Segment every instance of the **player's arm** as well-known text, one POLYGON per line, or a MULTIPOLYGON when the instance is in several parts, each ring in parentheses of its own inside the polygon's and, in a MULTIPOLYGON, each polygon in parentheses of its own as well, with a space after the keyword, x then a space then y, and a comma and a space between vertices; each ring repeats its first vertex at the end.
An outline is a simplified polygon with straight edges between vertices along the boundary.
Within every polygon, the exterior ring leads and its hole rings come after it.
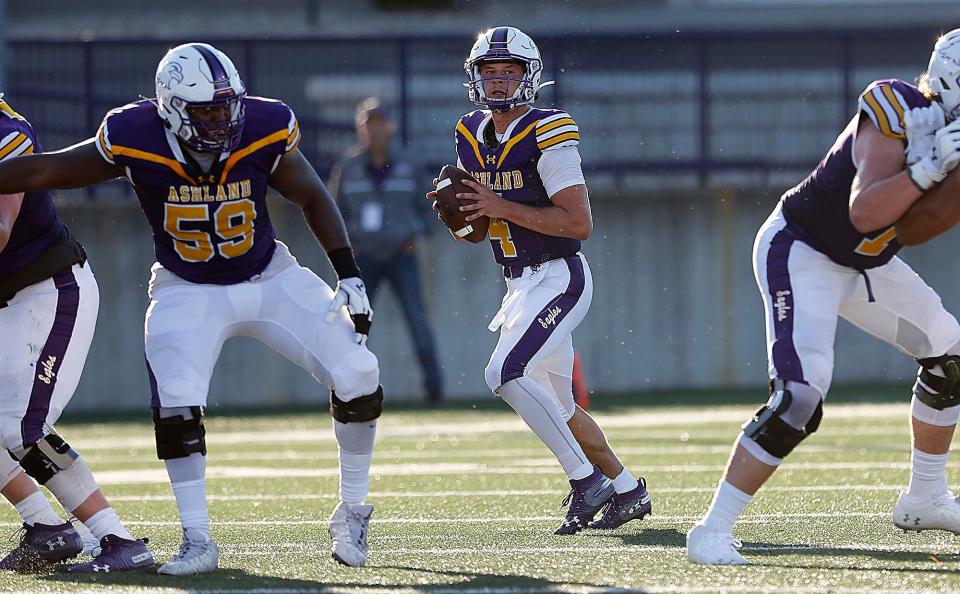
POLYGON ((464 179, 463 183, 476 190, 477 194, 461 194, 460 197, 477 200, 474 204, 461 205, 461 211, 475 211, 466 217, 467 222, 482 216, 500 218, 546 235, 584 240, 588 238, 592 230, 592 219, 586 185, 580 184, 563 188, 550 196, 551 206, 535 207, 503 199, 488 188, 477 182, 464 179))
POLYGON ((17 157, 0 163, 0 194, 10 194, 51 189, 66 189, 82 187, 123 176, 124 172, 121 166, 106 162, 95 146, 96 139, 92 138, 73 146, 54 152, 17 157))
POLYGON ((359 344, 364 344, 369 333, 372 311, 348 237, 345 224, 335 201, 312 166, 298 149, 294 148, 282 156, 269 181, 270 185, 282 194, 286 199, 300 207, 307 224, 327 254, 339 280, 336 294, 327 316, 330 323, 342 308, 346 307, 353 321, 356 333, 356 339, 359 344))
POLYGON ((915 245, 924 243, 945 232, 960 222, 960 175, 960 171, 954 170, 938 185, 925 192, 896 223, 896 236, 902 245, 915 245))
POLYGON ((861 117, 854 147, 854 158, 858 168, 851 187, 849 206, 850 221, 860 233, 868 233, 893 225, 923 194, 913 182, 905 168, 905 154, 902 140, 883 135, 868 117, 861 117))

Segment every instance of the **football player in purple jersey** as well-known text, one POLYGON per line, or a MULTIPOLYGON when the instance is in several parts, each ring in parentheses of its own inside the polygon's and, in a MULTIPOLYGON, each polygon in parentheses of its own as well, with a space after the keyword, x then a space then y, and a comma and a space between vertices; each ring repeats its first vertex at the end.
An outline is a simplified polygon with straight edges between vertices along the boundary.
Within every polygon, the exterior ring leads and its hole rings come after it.
MULTIPOLYGON (((77 387, 94 332, 99 304, 98 287, 82 246, 62 222, 47 191, 39 190, 27 192, 7 192, 0 196, 0 394, 0 444, 8 452, 0 452, 0 491, 15 507, 24 523, 19 545, 0 562, 0 569, 22 572, 37 571, 59 561, 77 556, 84 549, 82 538, 70 521, 63 522, 35 483, 46 486, 66 510, 82 521, 100 543, 101 551, 96 560, 71 567, 74 572, 92 572, 94 565, 116 571, 151 568, 155 563, 143 540, 134 539, 123 525, 98 486, 86 461, 52 429, 77 387)), ((30 123, 0 98, 0 162, 43 150, 30 123)))
POLYGON ((225 340, 240 335, 255 337, 330 386, 330 406, 340 459, 340 500, 330 520, 334 560, 356 567, 365 563, 371 505, 365 503, 376 426, 383 400, 377 359, 365 346, 372 313, 339 210, 314 170, 297 148, 301 132, 292 110, 280 101, 248 95, 237 69, 226 55, 208 44, 189 43, 171 49, 160 62, 156 74, 156 98, 135 102, 108 112, 95 137, 58 152, 19 158, 0 164, 0 192, 37 191, 50 188, 75 188, 123 176, 129 181, 152 228, 157 262, 152 269, 145 326, 145 353, 150 384, 158 456, 165 461, 184 531, 181 550, 158 572, 182 576, 216 570, 220 551, 211 536, 205 486, 206 448, 203 415, 211 374, 225 340), (269 186, 300 207, 310 229, 326 252, 339 278, 336 291, 299 263, 276 237, 265 203, 269 186))
POLYGON ((895 254, 900 250, 895 224, 928 190, 935 189, 960 160, 960 29, 939 39, 919 88, 899 80, 878 80, 868 85, 859 98, 855 115, 811 174, 785 194, 758 233, 754 247, 754 274, 765 304, 771 399, 744 426, 708 511, 687 535, 688 559, 702 564, 746 564, 732 532, 735 521, 784 458, 819 426, 832 375, 836 326, 840 317, 919 361, 920 366, 911 404, 913 443, 909 489, 901 493, 892 513, 893 524, 906 530, 938 529, 960 534, 960 505, 947 488, 946 465, 953 433, 960 416, 960 326, 931 288, 895 254))
MULTIPOLYGON (((585 528, 612 529, 651 512, 652 503, 643 478, 636 479, 615 456, 598 424, 574 402, 572 390, 573 350, 571 334, 587 314, 593 291, 590 269, 579 247, 593 229, 588 194, 580 164, 578 127, 570 115, 560 110, 533 108, 539 89, 549 83, 540 83, 543 66, 537 47, 531 38, 515 27, 494 27, 479 35, 465 62, 468 96, 472 102, 485 108, 465 115, 457 122, 455 136, 459 167, 473 175, 476 181, 464 181, 477 192, 468 196, 477 202, 463 207, 470 221, 481 215, 490 217, 489 236, 495 259, 502 267, 508 292, 488 328, 501 334, 484 374, 488 387, 508 403, 556 456, 571 484, 566 517, 554 533, 571 535, 585 528), (602 518, 591 521, 602 508, 602 518)), ((426 197, 435 200, 435 191, 426 197)))

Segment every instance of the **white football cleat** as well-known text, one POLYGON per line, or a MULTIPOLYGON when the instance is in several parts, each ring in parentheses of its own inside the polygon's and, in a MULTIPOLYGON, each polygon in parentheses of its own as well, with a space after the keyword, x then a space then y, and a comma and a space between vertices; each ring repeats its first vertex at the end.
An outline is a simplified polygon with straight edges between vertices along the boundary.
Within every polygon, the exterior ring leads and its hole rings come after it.
POLYGON ((156 571, 160 574, 173 575, 193 575, 212 572, 218 570, 219 548, 214 540, 209 539, 204 542, 191 541, 184 530, 184 538, 179 553, 156 571))
POLYGON ((688 560, 693 563, 713 565, 744 565, 748 563, 747 559, 742 556, 737 549, 741 546, 740 541, 734 538, 732 533, 726 533, 710 531, 705 525, 698 523, 687 533, 686 542, 688 560))
POLYGON ((332 558, 341 564, 353 567, 362 567, 365 563, 365 559, 367 551, 367 535, 369 522, 373 511, 373 506, 368 504, 347 504, 341 500, 335 509, 330 519, 329 530, 332 541, 332 558))
POLYGON ((920 531, 925 530, 944 530, 956 534, 960 534, 960 501, 959 503, 949 491, 937 497, 926 499, 917 499, 911 496, 906 492, 902 492, 892 512, 893 524, 904 530, 920 531))

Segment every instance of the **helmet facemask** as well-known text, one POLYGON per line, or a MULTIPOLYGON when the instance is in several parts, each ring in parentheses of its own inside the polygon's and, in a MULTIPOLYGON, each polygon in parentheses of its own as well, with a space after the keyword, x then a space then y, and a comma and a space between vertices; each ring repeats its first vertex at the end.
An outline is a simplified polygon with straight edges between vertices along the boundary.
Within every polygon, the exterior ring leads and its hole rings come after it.
POLYGON ((245 119, 244 98, 246 93, 236 94, 230 89, 223 97, 206 102, 187 102, 178 97, 171 98, 171 106, 181 114, 183 128, 188 128, 191 133, 187 137, 177 134, 185 144, 199 152, 225 152, 234 150, 239 143, 245 119), (220 120, 211 120, 198 117, 197 111, 226 107, 230 119, 220 120))

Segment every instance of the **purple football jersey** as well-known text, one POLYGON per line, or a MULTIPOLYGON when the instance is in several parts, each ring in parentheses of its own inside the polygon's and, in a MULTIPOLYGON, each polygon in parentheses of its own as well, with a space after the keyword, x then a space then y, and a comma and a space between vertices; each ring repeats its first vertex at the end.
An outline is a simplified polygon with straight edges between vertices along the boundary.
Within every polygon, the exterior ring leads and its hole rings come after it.
MULTIPOLYGON (((55 209, 49 191, 26 192, 6 247, 0 253, 0 276, 8 275, 25 267, 45 252, 61 237, 64 227, 55 209)), ((29 122, 17 113, 5 102, 0 99, 0 160, 43 151, 29 122)))
POLYGON ((233 284, 250 279, 265 270, 275 250, 275 232, 268 214, 266 200, 268 180, 280 157, 296 148, 300 135, 295 117, 289 107, 276 100, 248 96, 245 100, 245 121, 240 142, 234 151, 222 154, 209 173, 202 172, 179 144, 173 133, 166 128, 153 101, 143 100, 115 109, 107 114, 97 135, 97 147, 105 160, 125 167, 142 209, 152 228, 157 261, 179 277, 195 283, 233 284))
MULTIPOLYGON (((550 109, 532 109, 512 123, 512 127, 494 150, 488 149, 483 142, 483 130, 487 125, 493 126, 490 113, 481 109, 460 117, 455 134, 458 158, 464 169, 479 182, 489 187, 505 199, 537 207, 545 207, 551 204, 537 169, 538 161, 545 150, 579 144, 579 134, 575 123, 569 115, 562 111, 550 109)), ((502 219, 492 219, 490 223, 489 238, 497 262, 504 266, 519 267, 532 265, 576 254, 580 249, 580 240, 546 235, 502 219)))
POLYGON ((814 170, 799 184, 785 193, 781 199, 788 226, 804 241, 839 264, 861 270, 886 264, 903 247, 897 240, 894 226, 864 234, 854 228, 849 215, 850 190, 857 170, 854 164, 853 147, 861 115, 865 114, 885 136, 903 140, 905 136, 903 116, 907 109, 929 106, 929 102, 916 87, 899 80, 881 80, 871 83, 861 95, 858 102, 858 114, 838 137, 831 148, 814 170))

